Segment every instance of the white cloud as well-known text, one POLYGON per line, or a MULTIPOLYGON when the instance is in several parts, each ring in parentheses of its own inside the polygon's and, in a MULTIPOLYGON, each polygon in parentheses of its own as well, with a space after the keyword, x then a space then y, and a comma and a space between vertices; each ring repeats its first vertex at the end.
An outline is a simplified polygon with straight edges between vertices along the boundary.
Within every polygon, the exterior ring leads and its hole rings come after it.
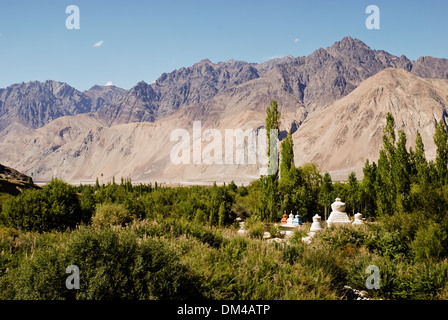
POLYGON ((294 41, 296 43, 300 41, 300 39, 299 38, 295 38, 294 41))
POLYGON ((99 47, 103 44, 103 40, 102 40, 98 42, 93 45, 93 47, 99 47))

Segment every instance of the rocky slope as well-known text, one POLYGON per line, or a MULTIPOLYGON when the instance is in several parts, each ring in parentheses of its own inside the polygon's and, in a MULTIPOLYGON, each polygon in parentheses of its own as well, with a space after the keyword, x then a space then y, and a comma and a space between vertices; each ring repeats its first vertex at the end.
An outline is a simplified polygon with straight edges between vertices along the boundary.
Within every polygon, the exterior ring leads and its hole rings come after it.
MULTIPOLYGON (((0 91, 0 141, 0 162, 12 166, 28 174, 34 173, 34 180, 47 180, 55 175, 71 181, 94 181, 97 176, 109 181, 113 177, 131 177, 134 181, 161 180, 192 182, 231 181, 247 182, 258 177, 260 166, 247 164, 215 165, 196 164, 174 165, 170 159, 170 152, 176 144, 169 138, 175 129, 185 129, 192 135, 192 121, 201 121, 203 132, 211 127, 221 133, 223 152, 225 129, 261 129, 264 125, 265 111, 273 98, 278 101, 282 115, 282 137, 290 129, 294 134, 296 165, 314 160, 323 170, 331 172, 335 179, 344 179, 352 169, 360 175, 365 159, 377 160, 386 112, 393 112, 397 124, 407 132, 409 142, 414 143, 416 129, 421 131, 429 158, 435 153, 433 143, 434 121, 446 113, 448 60, 424 57, 412 62, 404 56, 397 57, 380 50, 373 50, 359 40, 347 37, 329 47, 317 50, 308 57, 287 57, 259 64, 234 61, 215 63, 204 60, 192 66, 164 74, 152 84, 141 82, 128 91, 111 86, 96 86, 82 93, 66 85, 54 82, 19 84, 0 91)), ((206 147, 209 142, 204 136, 201 146, 206 147)))
POLYGON ((174 71, 168 74, 164 73, 153 84, 148 84, 142 81, 130 90, 123 100, 101 113, 109 124, 149 121, 151 122, 173 113, 178 110, 181 106, 202 102, 212 98, 217 94, 230 87, 235 86, 248 81, 259 77, 257 69, 252 64, 245 62, 232 60, 215 64, 206 59, 187 68, 183 68, 174 71))
POLYGON ((107 108, 111 105, 118 102, 126 94, 126 90, 112 86, 95 86, 84 92, 79 91, 65 83, 49 80, 44 82, 34 81, 32 82, 15 84, 0 90, 0 132, 13 123, 17 123, 29 128, 35 129, 41 127, 53 120, 63 116, 69 116, 84 113, 93 112, 107 108))
MULTIPOLYGON (((12 163, 25 172, 34 172, 35 179, 45 180, 57 175, 71 181, 94 181, 96 177, 101 177, 106 181, 116 177, 130 177, 135 181, 164 181, 190 183, 201 183, 233 180, 239 183, 246 183, 258 177, 261 164, 229 164, 190 164, 175 164, 171 161, 170 154, 177 142, 170 139, 174 129, 185 129, 190 135, 190 160, 193 153, 193 140, 192 121, 201 121, 203 135, 208 128, 216 129, 220 134, 223 158, 225 154, 225 129, 259 129, 264 125, 265 109, 272 97, 278 99, 282 116, 282 130, 289 130, 296 120, 300 120, 293 135, 295 155, 295 163, 299 165, 311 161, 316 162, 323 171, 330 171, 334 180, 344 180, 350 171, 355 171, 360 178, 365 159, 377 160, 386 113, 392 111, 398 128, 403 128, 407 134, 409 145, 414 143, 416 131, 420 129, 429 159, 434 156, 435 148, 432 141, 435 121, 445 115, 448 102, 448 81, 441 79, 427 79, 418 77, 402 69, 389 68, 367 79, 348 95, 325 108, 306 117, 306 110, 294 96, 275 89, 275 82, 265 83, 266 79, 256 79, 260 86, 270 88, 263 94, 247 93, 245 83, 230 89, 201 104, 194 104, 180 109, 176 113, 154 122, 131 123, 108 126, 103 119, 93 114, 85 114, 60 118, 18 139, 14 133, 7 134, 0 143, 0 150, 15 150, 2 154, 2 163, 12 163)), ((204 135, 201 142, 202 152, 212 142, 204 135)))
POLYGON ((24 189, 38 189, 39 187, 35 185, 32 181, 30 177, 12 168, 0 164, 0 200, 5 198, 4 194, 17 196, 16 195, 20 194, 24 189))
POLYGON ((82 92, 92 100, 91 109, 92 113, 106 109, 112 105, 117 103, 126 95, 128 91, 118 87, 114 85, 107 85, 103 86, 99 85, 95 85, 88 90, 82 92))
POLYGON ((142 81, 128 91, 112 86, 95 86, 85 92, 80 92, 66 84, 54 81, 21 83, 0 90, 0 132, 15 121, 31 128, 37 128, 59 117, 96 111, 109 125, 121 123, 142 122, 147 121, 152 122, 174 113, 183 106, 203 103, 231 88, 247 83, 246 90, 263 92, 267 88, 261 88, 256 80, 260 78, 277 81, 278 88, 291 95, 304 106, 308 112, 323 108, 353 91, 362 81, 384 69, 391 67, 404 69, 424 78, 448 78, 448 60, 429 57, 422 57, 415 61, 411 61, 404 56, 397 57, 381 50, 373 50, 360 40, 346 37, 326 49, 320 48, 308 56, 295 58, 290 56, 270 60, 259 64, 230 60, 226 62, 213 63, 205 59, 191 66, 162 74, 154 83, 148 84, 142 81))
POLYGON ((91 111, 91 100, 83 94, 67 84, 49 80, 44 82, 33 81, 35 82, 14 84, 4 89, 0 89, 0 131, 13 122, 17 122, 22 124, 31 128, 37 128, 59 117, 67 115, 72 115, 91 111))
POLYGON ((377 161, 382 143, 382 137, 387 112, 391 112, 395 119, 397 128, 403 129, 407 136, 408 146, 415 146, 416 131, 420 131, 428 158, 432 160, 435 156, 435 145, 433 141, 435 122, 446 116, 448 101, 448 80, 420 78, 405 70, 401 69, 388 68, 362 82, 353 92, 324 109, 311 114, 306 120, 293 137, 295 149, 295 163, 301 163, 313 161, 318 164, 322 170, 329 171, 337 180, 345 180, 351 171, 355 171, 358 177, 362 177, 362 168, 366 159, 377 161))

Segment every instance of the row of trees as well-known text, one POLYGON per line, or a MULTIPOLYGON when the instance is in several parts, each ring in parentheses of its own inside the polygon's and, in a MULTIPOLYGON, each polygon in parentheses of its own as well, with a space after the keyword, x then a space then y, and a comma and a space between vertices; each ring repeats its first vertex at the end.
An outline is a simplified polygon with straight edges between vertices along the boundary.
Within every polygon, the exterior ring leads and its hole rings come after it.
MULTIPOLYGON (((321 173, 315 164, 309 163, 297 167, 294 162, 294 144, 290 131, 280 145, 280 158, 277 152, 268 152, 271 174, 261 177, 246 187, 236 186, 234 182, 221 186, 199 186, 170 188, 148 185, 133 185, 129 179, 122 179, 119 185, 114 180, 106 185, 82 186, 75 187, 55 178, 41 190, 24 190, 20 195, 0 204, 0 224, 26 230, 47 231, 53 229, 73 228, 78 224, 91 222, 96 214, 96 220, 107 224, 109 210, 124 218, 109 218, 115 221, 123 221, 160 216, 171 216, 214 226, 224 226, 234 223, 236 216, 250 216, 263 221, 278 222, 284 212, 298 214, 307 222, 317 213, 327 219, 331 203, 339 196, 347 205, 347 212, 353 215, 360 211, 366 218, 420 210, 439 223, 445 220, 448 203, 448 137, 443 120, 437 123, 434 141, 437 147, 436 160, 428 161, 425 156, 425 150, 420 133, 416 135, 415 148, 406 149, 407 139, 403 130, 396 130, 393 115, 387 114, 383 138, 383 146, 377 163, 367 160, 363 169, 363 178, 360 182, 352 171, 345 183, 333 182, 329 172, 321 173), (100 206, 104 204, 118 204, 122 207, 100 206)), ((280 129, 280 115, 276 101, 272 101, 271 106, 267 108, 266 125, 269 140, 270 129, 280 129)))
POLYGON ((217 226, 225 226, 233 223, 237 214, 244 216, 249 214, 247 206, 241 204, 235 208, 236 200, 248 194, 247 188, 243 187, 238 188, 235 183, 219 186, 215 184, 209 187, 205 186, 179 187, 174 188, 160 187, 150 185, 132 185, 132 181, 122 179, 121 184, 116 184, 114 180, 106 185, 97 183, 93 186, 87 185, 73 186, 59 179, 53 179, 41 189, 24 190, 19 196, 7 198, 4 204, 0 203, 0 225, 23 230, 44 232, 55 229, 59 230, 72 229, 81 224, 105 225, 110 224, 124 224, 136 219, 173 216, 179 219, 194 220, 204 225, 217 226))
MULTIPOLYGON (((278 153, 272 154, 268 153, 269 159, 269 163, 268 168, 271 168, 270 174, 266 176, 262 176, 259 181, 260 185, 260 194, 258 208, 256 214, 261 220, 276 221, 281 217, 282 212, 290 213, 291 212, 300 214, 304 218, 310 218, 313 213, 324 207, 325 211, 334 199, 334 192, 330 175, 327 172, 323 177, 317 166, 311 163, 296 167, 294 161, 294 146, 291 133, 289 131, 286 137, 282 142, 280 150, 281 158, 281 162, 278 157, 278 153), (274 164, 281 163, 278 167, 274 164), (277 170, 271 170, 275 167, 277 170)), ((268 141, 270 141, 269 133, 271 128, 279 130, 281 113, 278 110, 278 103, 274 99, 266 110, 266 127, 268 135, 268 141)))
MULTIPOLYGON (((446 212, 448 175, 448 136, 445 123, 441 120, 437 123, 434 138, 437 151, 435 160, 430 161, 426 159, 424 146, 421 135, 417 130, 415 148, 407 148, 407 138, 405 132, 401 129, 397 130, 392 114, 388 113, 386 117, 386 124, 383 134, 383 146, 377 163, 366 160, 363 170, 363 179, 359 182, 354 172, 350 173, 346 183, 337 182, 333 183, 328 171, 322 175, 314 164, 306 164, 296 168, 294 161, 294 145, 290 131, 280 145, 280 159, 273 159, 273 155, 269 155, 270 162, 276 160, 280 160, 279 170, 270 175, 261 177, 259 181, 260 185, 260 196, 257 214, 262 220, 277 221, 283 212, 292 212, 301 214, 303 218, 310 220, 311 216, 316 213, 323 214, 327 217, 329 207, 336 197, 341 197, 346 203, 350 213, 362 212, 366 217, 374 217, 378 215, 390 215, 396 212, 409 212, 413 210, 425 210, 431 216, 444 217, 446 212)), ((280 114, 276 100, 267 109, 266 128, 280 129, 280 114)))
POLYGON ((427 212, 432 218, 439 219, 445 216, 447 200, 446 195, 448 180, 448 137, 443 119, 436 123, 434 138, 436 149, 436 155, 435 160, 427 161, 425 154, 425 148, 419 131, 416 133, 415 149, 406 147, 407 141, 406 135, 402 129, 397 130, 398 136, 397 140, 394 117, 388 112, 386 119, 386 124, 383 136, 383 145, 377 165, 374 161, 371 165, 367 159, 363 170, 364 176, 362 183, 362 192, 358 197, 358 203, 364 206, 365 210, 372 214, 384 215, 399 212, 409 212, 413 210, 421 210, 427 212))

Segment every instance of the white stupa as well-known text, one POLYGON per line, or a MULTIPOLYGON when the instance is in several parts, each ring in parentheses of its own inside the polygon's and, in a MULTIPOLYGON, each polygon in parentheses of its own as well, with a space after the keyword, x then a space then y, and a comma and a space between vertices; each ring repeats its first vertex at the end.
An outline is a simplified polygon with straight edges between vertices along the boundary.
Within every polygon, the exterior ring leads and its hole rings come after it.
POLYGON ((340 198, 336 198, 334 203, 331 205, 332 211, 327 221, 328 226, 331 227, 332 225, 351 224, 350 220, 348 216, 345 212, 346 205, 342 202, 340 198))
POLYGON ((313 222, 310 229, 311 232, 315 232, 318 231, 323 230, 322 224, 321 222, 321 218, 317 213, 313 218, 313 222))
POLYGON ((352 223, 354 225, 361 225, 365 222, 362 219, 362 214, 360 213, 356 213, 354 216, 355 219, 354 220, 352 223))
POLYGON ((108 81, 105 85, 106 86, 114 86, 114 83, 112 81, 108 81))

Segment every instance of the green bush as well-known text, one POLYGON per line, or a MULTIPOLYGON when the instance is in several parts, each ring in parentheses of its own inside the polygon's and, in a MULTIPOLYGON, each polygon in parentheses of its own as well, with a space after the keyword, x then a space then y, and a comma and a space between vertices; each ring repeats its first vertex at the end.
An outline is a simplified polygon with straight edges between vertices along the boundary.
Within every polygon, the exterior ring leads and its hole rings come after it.
POLYGON ((127 223, 131 222, 133 219, 133 217, 123 204, 113 203, 105 203, 97 205, 94 216, 92 218, 92 226, 97 227, 102 227, 115 225, 119 225, 123 226, 127 223))
POLYGON ((224 259, 232 263, 237 261, 241 259, 246 255, 247 251, 248 241, 246 237, 239 236, 235 236, 227 241, 225 245, 223 245, 221 249, 223 253, 223 259, 224 259))
POLYGON ((82 221, 82 213, 78 197, 74 187, 66 183, 59 179, 53 179, 41 190, 29 189, 25 190, 18 196, 7 201, 3 206, 0 216, 0 221, 3 225, 12 227, 23 230, 36 231, 42 232, 54 229, 63 230, 67 228, 73 228, 82 221))
POLYGON ((338 226, 336 227, 327 228, 320 232, 316 233, 316 238, 320 240, 323 243, 329 246, 333 250, 339 250, 344 249, 348 246, 358 247, 362 246, 367 238, 367 234, 360 228, 355 228, 352 226, 338 226))
POLYGON ((248 233, 250 237, 258 239, 262 239, 264 235, 264 223, 260 222, 255 222, 251 224, 250 225, 248 228, 248 233))
POLYGON ((415 261, 438 260, 446 256, 447 248, 446 250, 447 242, 447 235, 446 231, 441 228, 440 225, 434 222, 431 222, 426 225, 418 230, 415 237, 411 244, 411 249, 415 256, 415 261))
POLYGON ((196 223, 205 224, 207 221, 207 216, 204 211, 198 208, 196 211, 195 215, 194 220, 196 223))
POLYGON ((201 298, 201 279, 193 272, 180 262, 178 255, 171 249, 169 245, 160 240, 148 239, 141 241, 131 232, 108 229, 96 229, 82 228, 73 233, 68 242, 63 246, 56 245, 37 249, 33 255, 23 260, 20 266, 0 279, 0 299, 75 299, 86 300, 95 299, 176 299, 201 298), (68 290, 65 285, 65 281, 69 275, 64 272, 69 264, 78 266, 80 274, 80 290, 68 290))
POLYGON ((282 248, 283 258, 285 261, 292 265, 293 264, 298 261, 303 253, 304 249, 304 247, 303 243, 297 243, 295 244, 291 244, 287 245, 282 248))
POLYGON ((271 237, 276 238, 281 238, 284 236, 282 235, 280 227, 276 224, 272 224, 270 227, 269 232, 271 237))

